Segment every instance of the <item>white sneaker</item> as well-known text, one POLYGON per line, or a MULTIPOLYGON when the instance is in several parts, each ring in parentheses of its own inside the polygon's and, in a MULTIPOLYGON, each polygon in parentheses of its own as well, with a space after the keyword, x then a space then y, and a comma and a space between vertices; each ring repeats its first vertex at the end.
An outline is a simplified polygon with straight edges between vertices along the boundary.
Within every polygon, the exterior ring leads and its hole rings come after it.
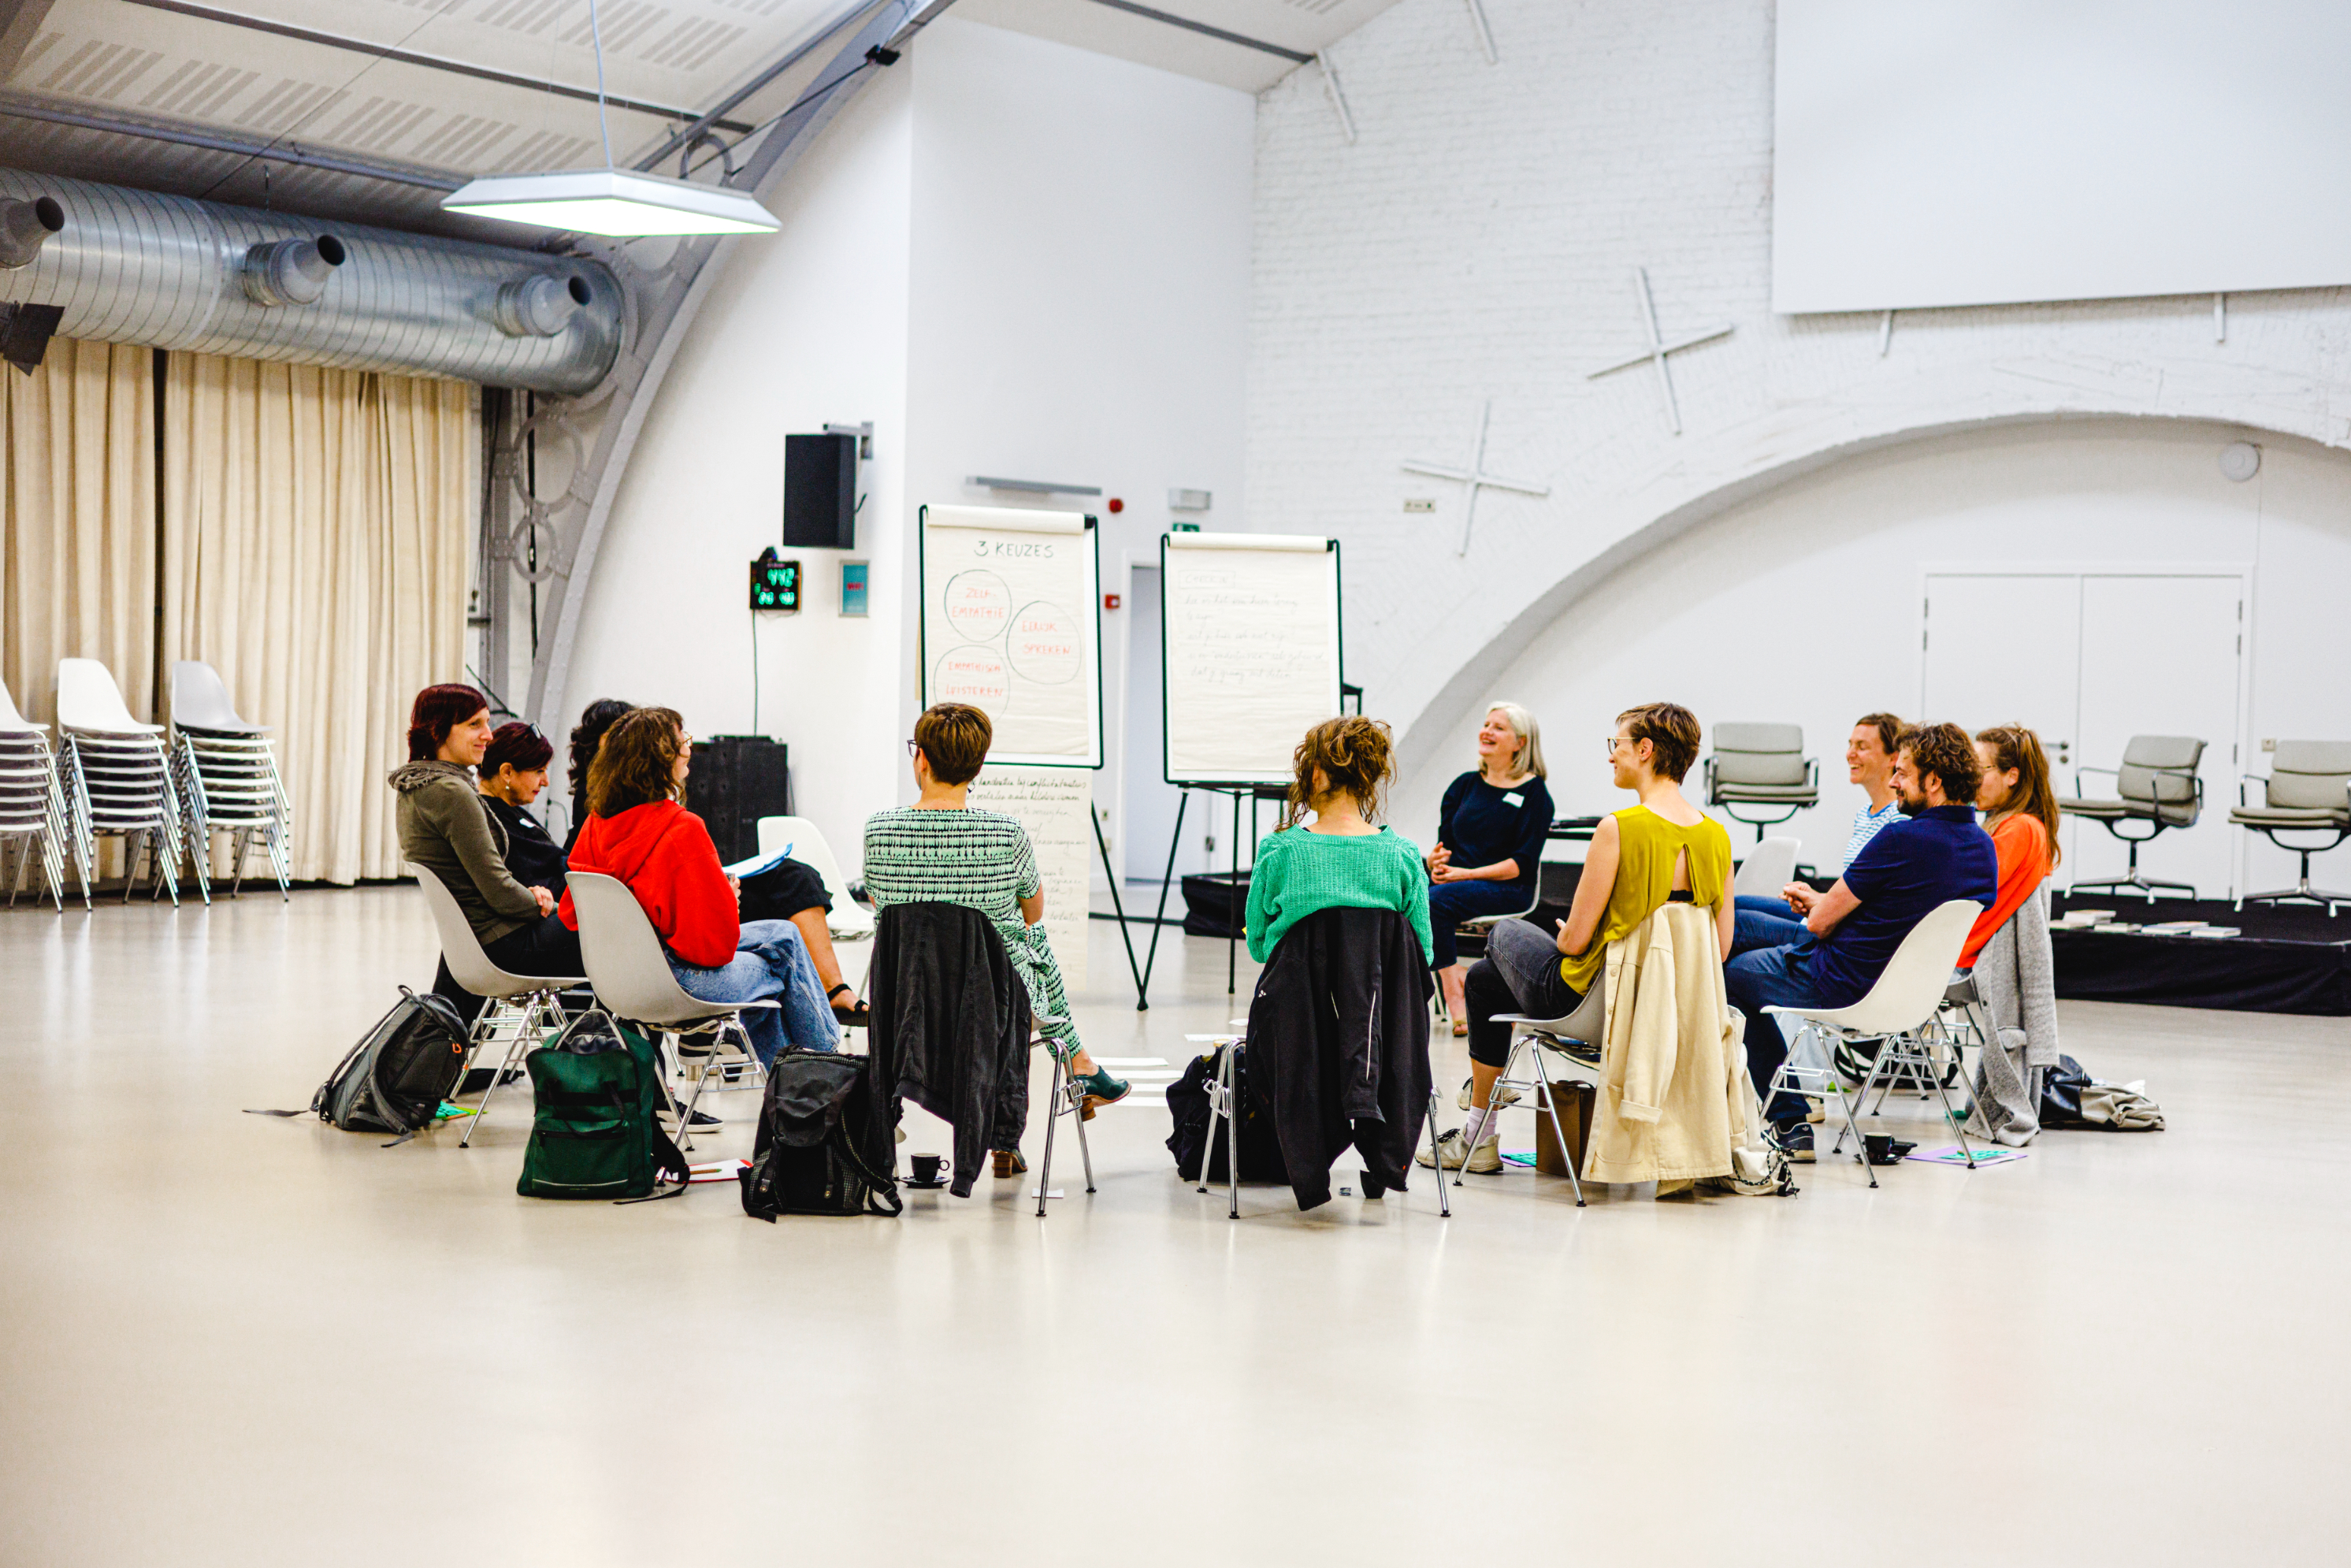
MULTIPOLYGON (((1457 1099, 1457 1107, 1466 1112, 1472 1110, 1474 1081, 1466 1080, 1457 1099)), ((1498 1097, 1492 1103, 1499 1106, 1507 1106, 1519 1103, 1520 1099, 1519 1092, 1514 1089, 1498 1086, 1498 1097)))
POLYGON ((1467 1146, 1463 1130, 1456 1129, 1444 1134, 1439 1143, 1439 1156, 1434 1156, 1425 1149, 1416 1155, 1417 1165, 1450 1170, 1466 1170, 1472 1174, 1495 1174, 1504 1167, 1499 1151, 1499 1135, 1489 1136, 1471 1149, 1467 1146))

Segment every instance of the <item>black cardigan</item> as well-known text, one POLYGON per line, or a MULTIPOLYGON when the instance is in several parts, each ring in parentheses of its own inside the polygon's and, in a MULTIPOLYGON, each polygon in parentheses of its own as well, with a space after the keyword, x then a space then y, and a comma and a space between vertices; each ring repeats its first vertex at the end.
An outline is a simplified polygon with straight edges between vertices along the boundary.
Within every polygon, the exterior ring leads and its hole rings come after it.
POLYGON ((1428 1052, 1430 972, 1411 924, 1395 911, 1333 906, 1308 915, 1287 931, 1259 978, 1248 1015, 1249 1087, 1271 1114, 1299 1208, 1316 1207, 1331 1198, 1330 1167, 1352 1143, 1365 1160, 1364 1197, 1404 1189, 1429 1103, 1432 1082, 1428 1052))
POLYGON ((1027 1114, 1030 1013, 1028 991, 992 924, 976 909, 940 902, 890 905, 881 913, 868 984, 870 1055, 874 1059, 877 1115, 884 1120, 878 1146, 888 1148, 905 1098, 947 1121, 955 1127, 953 1196, 967 1197, 991 1149, 1017 1149, 1027 1114))

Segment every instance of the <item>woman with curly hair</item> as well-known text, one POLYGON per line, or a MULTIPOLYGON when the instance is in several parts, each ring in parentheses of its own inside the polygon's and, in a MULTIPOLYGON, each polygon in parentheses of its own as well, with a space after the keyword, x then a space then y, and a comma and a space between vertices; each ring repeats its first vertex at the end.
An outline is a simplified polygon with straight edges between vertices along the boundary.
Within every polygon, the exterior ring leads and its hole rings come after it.
MULTIPOLYGON (((742 1017, 754 1051, 764 1066, 786 1047, 829 1052, 838 1048, 839 1026, 801 936, 789 921, 739 921, 736 889, 725 872, 705 823, 678 802, 691 768, 692 743, 679 714, 664 707, 641 707, 623 715, 603 737, 588 773, 590 815, 582 823, 569 859, 571 872, 610 874, 630 886, 661 939, 673 973, 685 992, 705 1001, 732 1004, 775 998, 781 1009, 748 1009, 742 1017)), ((565 924, 577 930, 577 916, 568 890, 559 910, 565 924)))

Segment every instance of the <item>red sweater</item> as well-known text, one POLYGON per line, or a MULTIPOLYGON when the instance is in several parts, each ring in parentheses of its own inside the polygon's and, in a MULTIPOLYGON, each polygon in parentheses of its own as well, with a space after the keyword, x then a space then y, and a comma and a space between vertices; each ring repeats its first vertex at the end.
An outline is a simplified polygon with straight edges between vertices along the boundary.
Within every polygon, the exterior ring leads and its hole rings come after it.
MULTIPOLYGON (((629 886, 664 942, 679 959, 704 967, 724 966, 735 956, 740 932, 737 901, 703 821, 673 800, 645 803, 608 818, 590 816, 584 822, 568 860, 570 871, 611 874, 629 886)), ((576 931, 579 922, 568 889, 558 909, 564 925, 576 931)))

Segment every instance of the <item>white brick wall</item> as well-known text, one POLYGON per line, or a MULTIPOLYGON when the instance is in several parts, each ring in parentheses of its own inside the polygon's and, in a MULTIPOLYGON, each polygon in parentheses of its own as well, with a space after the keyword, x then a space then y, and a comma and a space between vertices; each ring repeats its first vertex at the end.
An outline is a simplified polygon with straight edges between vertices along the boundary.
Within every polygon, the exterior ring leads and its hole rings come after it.
POLYGON ((1485 64, 1459 0, 1405 0, 1335 48, 1360 139, 1346 145, 1311 66, 1264 94, 1259 110, 1248 477, 1252 524, 1344 538, 1350 673, 1403 736, 1407 769, 1416 769, 1489 677, 1605 570, 1744 495, 1851 450, 1933 431, 2077 412, 2213 419, 2351 445, 2351 294, 2336 289, 2231 297, 2227 342, 2214 343, 2210 298, 1949 310, 1897 317, 1890 356, 1880 359, 1876 315, 1782 319, 1770 313, 1771 7, 1765 0, 1485 0, 1502 59, 1485 64), (1593 382, 1585 372, 1638 350, 1633 267, 1648 267, 1667 336, 1727 319, 1736 334, 1675 357, 1685 434, 1669 434, 1653 375, 1638 367, 1593 382), (1486 397, 1496 400, 1489 466, 1552 485, 1547 500, 1487 493, 1468 557, 1459 559, 1460 486, 1401 473, 1403 457, 1461 462, 1486 397), (1434 495, 1436 515, 1404 514, 1405 497, 1434 495))

